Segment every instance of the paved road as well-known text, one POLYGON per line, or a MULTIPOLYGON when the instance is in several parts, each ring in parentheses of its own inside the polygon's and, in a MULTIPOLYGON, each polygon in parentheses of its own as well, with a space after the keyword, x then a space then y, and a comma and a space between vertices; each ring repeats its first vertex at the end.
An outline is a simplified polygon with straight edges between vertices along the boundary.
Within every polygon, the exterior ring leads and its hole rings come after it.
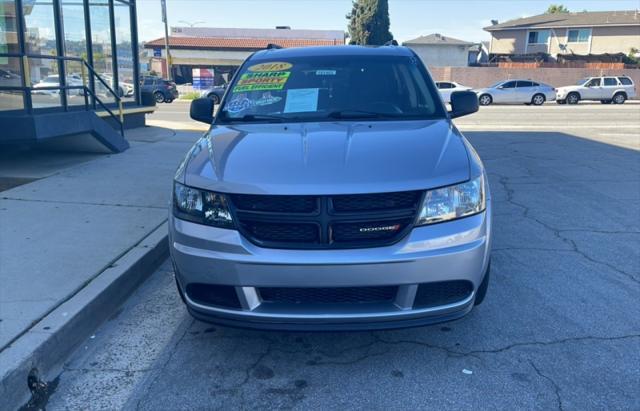
POLYGON ((464 120, 468 136, 484 160, 489 173, 495 205, 495 235, 491 285, 486 301, 465 318, 448 324, 397 331, 345 333, 295 333, 246 331, 208 325, 191 320, 175 292, 170 265, 167 261, 109 322, 68 361, 47 409, 86 408, 167 410, 273 408, 316 409, 414 409, 431 407, 441 409, 638 409, 640 402, 640 186, 640 105, 621 107, 491 107, 476 115, 511 125, 512 130, 473 131, 474 116, 464 120), (529 131, 532 119, 557 126, 555 130, 529 131))

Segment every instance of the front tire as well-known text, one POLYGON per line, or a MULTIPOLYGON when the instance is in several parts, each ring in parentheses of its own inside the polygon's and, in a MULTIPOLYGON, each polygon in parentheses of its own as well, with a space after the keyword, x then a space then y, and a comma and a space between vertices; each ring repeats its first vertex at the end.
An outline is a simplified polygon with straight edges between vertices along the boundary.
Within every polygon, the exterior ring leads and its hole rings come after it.
POLYGON ((216 94, 212 93, 207 96, 207 97, 212 100, 214 105, 218 105, 220 103, 220 99, 216 94))
POLYGON ((613 100, 612 100, 614 104, 624 104, 627 98, 625 94, 623 93, 618 93, 614 95, 613 100))
POLYGON ((580 96, 578 93, 572 92, 567 96, 567 103, 572 105, 577 104, 580 100, 580 96))
POLYGON ((165 97, 163 93, 159 91, 157 91, 153 93, 156 103, 163 103, 166 101, 165 97))
POLYGON ((532 97, 531 104, 532 104, 536 106, 539 106, 544 104, 546 100, 545 96, 542 94, 536 94, 532 97))
POLYGON ((479 97, 479 104, 482 106, 487 106, 491 104, 492 104, 492 98, 491 96, 487 94, 484 94, 479 97))

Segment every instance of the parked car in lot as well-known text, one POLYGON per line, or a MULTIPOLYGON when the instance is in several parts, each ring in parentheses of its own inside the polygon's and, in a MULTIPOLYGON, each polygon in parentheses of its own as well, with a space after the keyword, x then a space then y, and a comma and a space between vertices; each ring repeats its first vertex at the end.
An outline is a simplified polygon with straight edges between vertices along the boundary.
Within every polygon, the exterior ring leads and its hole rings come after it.
MULTIPOLYGON (((49 75, 40 81, 34 84, 32 88, 36 89, 48 87, 60 87, 60 75, 49 75)), ((67 75, 66 78, 66 86, 83 86, 83 82, 79 75, 67 75)), ((42 90, 34 90, 35 93, 40 94, 59 94, 60 90, 58 89, 44 89, 42 90)), ((71 89, 68 94, 75 95, 83 95, 83 89, 71 89)))
POLYGON ((468 91, 472 88, 465 86, 461 85, 455 82, 442 81, 435 83, 442 98, 445 103, 450 103, 451 94, 456 91, 468 91))
POLYGON ((220 104, 221 101, 227 86, 226 84, 224 85, 214 86, 210 88, 205 90, 201 93, 201 97, 206 97, 211 99, 214 103, 216 105, 220 104))
POLYGON ((142 92, 148 92, 153 94, 154 98, 157 103, 170 103, 180 96, 175 83, 158 77, 146 76, 141 78, 140 83, 142 92))
POLYGON ((240 68, 214 117, 214 100, 204 97, 191 102, 190 117, 211 125, 209 131, 191 148, 175 175, 170 211, 169 242, 178 290, 190 313, 198 319, 229 325, 271 329, 368 329, 413 326, 451 320, 462 317, 484 300, 489 280, 492 230, 491 199, 486 172, 475 150, 454 125, 451 119, 478 111, 478 98, 473 92, 461 91, 451 95, 451 109, 448 113, 426 68, 411 49, 394 46, 371 47, 335 46, 262 50, 251 55, 240 68))
POLYGON ((598 100, 605 104, 613 103, 616 104, 622 104, 628 99, 636 96, 636 89, 632 80, 626 76, 605 76, 601 77, 589 77, 579 80, 576 85, 557 88, 557 96, 556 100, 558 104, 576 104, 581 100, 598 100))
POLYGON ((492 104, 525 104, 542 105, 546 101, 555 101, 556 95, 554 88, 549 85, 529 80, 508 80, 499 82, 489 87, 475 90, 479 100, 479 104, 484 106, 492 104))

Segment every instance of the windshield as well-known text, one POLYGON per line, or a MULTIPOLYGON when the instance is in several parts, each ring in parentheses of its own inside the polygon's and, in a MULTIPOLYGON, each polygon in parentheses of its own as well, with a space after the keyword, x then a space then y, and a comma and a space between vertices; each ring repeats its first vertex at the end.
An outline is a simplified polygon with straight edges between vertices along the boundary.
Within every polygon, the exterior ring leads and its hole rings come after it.
POLYGON ((582 85, 590 79, 588 78, 583 78, 577 81, 576 85, 582 85))
POLYGON ((498 82, 488 87, 490 88, 495 88, 504 83, 504 81, 499 81, 501 82, 498 82))
POLYGON ((337 119, 414 119, 441 118, 446 116, 435 87, 415 58, 399 56, 318 56, 272 60, 251 61, 244 65, 231 85, 216 121, 223 123, 251 121, 273 122, 278 121, 333 121, 337 119))

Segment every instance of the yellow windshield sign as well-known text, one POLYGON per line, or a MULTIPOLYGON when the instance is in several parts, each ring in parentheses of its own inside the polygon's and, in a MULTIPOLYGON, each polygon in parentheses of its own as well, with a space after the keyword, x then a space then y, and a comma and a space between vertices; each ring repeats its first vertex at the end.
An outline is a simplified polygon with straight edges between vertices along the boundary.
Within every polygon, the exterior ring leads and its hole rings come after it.
POLYGON ((241 92, 267 90, 282 90, 290 75, 290 72, 284 71, 278 71, 274 72, 261 72, 243 73, 233 89, 233 92, 241 92))

